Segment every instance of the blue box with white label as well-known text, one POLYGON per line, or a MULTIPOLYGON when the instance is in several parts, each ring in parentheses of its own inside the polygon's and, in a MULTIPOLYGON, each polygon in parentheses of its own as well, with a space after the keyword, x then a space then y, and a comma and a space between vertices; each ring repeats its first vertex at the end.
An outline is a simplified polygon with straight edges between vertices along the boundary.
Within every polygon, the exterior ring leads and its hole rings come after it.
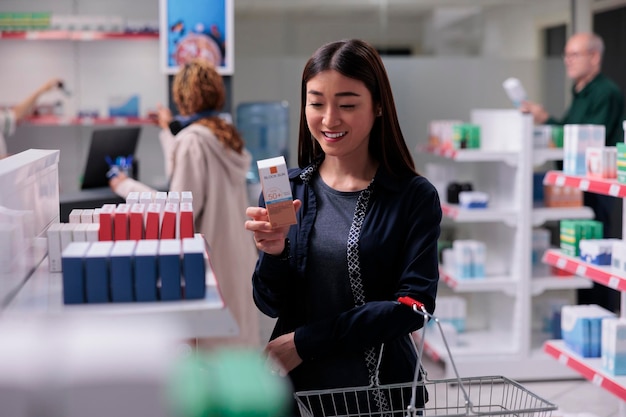
POLYGON ((111 302, 130 302, 134 301, 133 277, 133 255, 136 244, 136 241, 116 241, 114 244, 110 254, 110 259, 111 273, 110 277, 111 297, 111 302))
POLYGON ((86 301, 89 303, 106 303, 110 301, 109 279, 110 273, 110 267, 109 258, 113 243, 112 241, 101 241, 92 243, 85 256, 86 288, 86 301))
POLYGON ((205 297, 206 289, 206 279, 205 256, 204 258, 205 249, 204 238, 186 238, 182 239, 183 247, 183 273, 185 293, 185 299, 201 299, 205 297))
POLYGON ((84 257, 90 246, 90 242, 71 242, 62 253, 61 263, 63 274, 63 300, 64 304, 80 304, 85 303, 85 265, 84 257))
POLYGON ((141 240, 137 242, 134 253, 134 281, 135 297, 136 301, 149 302, 158 300, 157 282, 158 276, 157 262, 158 248, 159 240, 141 240))
POLYGON ((178 300, 182 299, 181 270, 181 241, 177 239, 163 239, 159 241, 158 265, 161 282, 160 295, 160 300, 178 300))

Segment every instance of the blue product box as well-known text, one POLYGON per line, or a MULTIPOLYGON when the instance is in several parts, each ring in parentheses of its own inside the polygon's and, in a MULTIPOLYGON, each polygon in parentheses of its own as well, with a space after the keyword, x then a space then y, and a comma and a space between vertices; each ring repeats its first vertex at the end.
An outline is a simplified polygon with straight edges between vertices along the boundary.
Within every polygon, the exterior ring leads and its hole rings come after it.
POLYGON ((205 248, 204 240, 201 238, 186 238, 182 240, 183 244, 183 272, 185 295, 185 299, 204 299, 206 291, 206 270, 204 254, 205 248))
POLYGON ((88 303, 106 303, 110 301, 110 287, 109 277, 110 271, 109 258, 113 243, 112 241, 99 241, 92 243, 85 256, 86 288, 86 299, 88 303))
POLYGON ((134 281, 135 297, 136 301, 158 301, 157 281, 158 277, 157 262, 158 248, 159 240, 141 240, 137 242, 134 253, 134 281))
POLYGON ((176 239, 161 239, 159 242, 158 265, 159 274, 161 282, 160 295, 160 300, 178 300, 182 299, 181 270, 181 241, 176 239))
POLYGON ((63 251, 61 261, 63 276, 63 300, 64 304, 80 304, 85 303, 85 276, 84 257, 90 246, 90 242, 73 242, 63 251))
POLYGON ((602 319, 606 317, 615 317, 615 314, 597 305, 579 305, 577 306, 563 306, 561 314, 561 325, 562 337, 566 345, 575 352, 584 357, 601 357, 601 331, 602 319))
POLYGON ((116 241, 113 246, 110 255, 111 277, 110 275, 111 298, 111 302, 130 302, 134 301, 133 277, 133 255, 136 244, 136 241, 116 241))

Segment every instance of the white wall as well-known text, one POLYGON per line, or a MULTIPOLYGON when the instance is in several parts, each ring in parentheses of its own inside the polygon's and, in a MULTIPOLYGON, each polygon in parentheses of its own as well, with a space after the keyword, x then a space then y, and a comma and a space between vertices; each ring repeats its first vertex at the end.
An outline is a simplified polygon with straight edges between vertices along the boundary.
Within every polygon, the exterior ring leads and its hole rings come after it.
MULTIPOLYGON (((547 84, 543 66, 533 63, 542 51, 539 29, 569 20, 569 0, 530 0, 521 6, 514 5, 493 7, 470 13, 461 23, 469 32, 468 45, 464 45, 452 26, 450 30, 432 23, 435 14, 358 12, 339 15, 324 13, 262 15, 236 14, 235 31, 235 74, 232 79, 233 109, 241 102, 265 100, 286 100, 291 104, 292 159, 295 158, 295 135, 298 118, 299 85, 302 68, 307 57, 322 43, 346 37, 361 37, 381 47, 407 47, 422 58, 388 58, 389 71, 399 104, 400 117, 408 137, 414 142, 426 131, 428 121, 435 118, 468 117, 470 108, 508 106, 500 84, 505 77, 518 74, 533 97, 540 101, 547 84), (442 55, 459 54, 465 56, 465 60, 450 56, 442 55), (436 28, 435 41, 427 35, 436 28), (444 94, 435 94, 436 87, 444 94)), ((66 114, 74 114, 78 108, 97 108, 105 115, 109 97, 137 93, 141 95, 142 114, 167 98, 167 77, 159 72, 158 41, 132 42, 69 42, 65 41, 33 42, 2 40, 0 44, 0 61, 0 104, 14 103, 52 75, 65 78, 74 95, 65 101, 66 114)), ((46 10, 61 14, 115 14, 136 20, 158 20, 158 0, 0 0, 0 11, 27 11, 46 10)), ((79 136, 83 142, 82 150, 72 156, 80 160, 89 133, 67 132, 58 128, 25 128, 9 142, 9 150, 17 151, 27 144, 45 143, 47 137, 79 136)), ((141 139, 144 180, 152 183, 163 179, 161 154, 152 132, 147 130, 148 139, 141 139)), ((562 111, 563 95, 549 104, 556 114, 562 111)), ((70 178, 76 175, 73 171, 66 174, 70 178)), ((73 161, 66 166, 79 164, 73 161)))

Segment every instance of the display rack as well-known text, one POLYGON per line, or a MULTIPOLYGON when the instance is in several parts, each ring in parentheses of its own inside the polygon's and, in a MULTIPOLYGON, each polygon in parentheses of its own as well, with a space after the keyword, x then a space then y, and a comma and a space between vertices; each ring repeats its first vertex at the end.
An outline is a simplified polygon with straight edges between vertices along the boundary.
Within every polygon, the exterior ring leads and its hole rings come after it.
MULTIPOLYGON (((602 369, 600 358, 584 358, 572 351, 561 340, 550 340, 544 344, 544 351, 566 367, 575 371, 593 383, 605 389, 625 401, 621 404, 620 415, 626 417, 626 376, 614 376, 609 374, 602 369)), ((543 262, 557 267, 605 286, 621 291, 621 316, 626 317, 626 275, 609 267, 605 267, 589 264, 578 258, 566 255, 553 248, 544 254, 543 262)), ((567 175, 559 171, 550 171, 544 178, 544 184, 572 187, 589 192, 621 198, 626 197, 626 184, 619 183, 615 180, 588 178, 583 176, 567 175)), ((623 225, 622 236, 626 236, 626 225, 623 225)), ((623 219, 626 211, 622 212, 623 219)))
POLYGON ((154 119, 143 117, 77 117, 55 116, 36 116, 27 118, 22 122, 25 124, 35 126, 121 126, 144 125, 150 125, 155 123, 154 119))
POLYGON ((180 337, 194 338, 199 337, 224 337, 237 335, 238 327, 234 319, 222 300, 213 271, 207 258, 206 294, 203 300, 194 300, 122 303, 111 303, 68 305, 63 304, 62 273, 48 272, 48 259, 46 258, 39 266, 13 298, 0 312, 0 319, 17 317, 26 319, 47 318, 53 317, 62 318, 83 317, 128 318, 149 320, 157 322, 161 320, 173 320, 180 324, 180 337))
POLYGON ((153 40, 159 38, 159 34, 150 32, 144 33, 111 32, 89 31, 72 31, 50 30, 43 30, 39 31, 0 31, 0 39, 27 40, 61 40, 84 41, 113 40, 153 40))
POLYGON ((1 290, 9 289, 8 293, 0 290, 0 320, 12 318, 27 321, 49 318, 61 320, 79 317, 102 317, 114 320, 137 319, 148 322, 175 321, 180 328, 181 338, 236 336, 238 328, 231 313, 223 302, 209 258, 209 249, 205 250, 206 292, 204 299, 198 300, 122 303, 96 303, 76 305, 65 305, 63 301, 63 273, 50 272, 47 254, 47 230, 50 225, 59 222, 59 181, 58 177, 59 151, 31 149, 0 160, 0 204, 13 212, 30 211, 32 227, 32 243, 16 239, 14 235, 5 234, 5 239, 0 240, 0 250, 4 253, 29 253, 29 246, 36 248, 37 256, 24 256, 18 263, 19 269, 6 270, 7 264, 0 275, 1 290), (24 272, 18 276, 15 271, 24 272))
MULTIPOLYGON (((482 279, 460 279, 444 267, 440 268, 441 281, 454 292, 470 298, 467 321, 472 321, 472 315, 478 315, 479 326, 468 325, 466 331, 457 335, 457 342, 450 347, 459 371, 464 374, 506 373, 517 380, 567 378, 575 377, 574 372, 555 363, 541 348, 546 338, 533 329, 532 317, 534 313, 533 298, 547 291, 589 288, 592 284, 583 278, 556 276, 533 277, 531 261, 532 245, 532 228, 552 220, 593 218, 593 211, 586 207, 574 208, 534 208, 532 198, 532 175, 535 166, 563 158, 563 149, 531 149, 526 144, 532 143, 532 118, 520 114, 524 146, 518 151, 482 151, 478 149, 446 149, 430 146, 418 147, 417 151, 435 156, 446 163, 467 168, 473 176, 458 178, 464 181, 472 180, 475 185, 474 189, 488 192, 490 200, 488 209, 465 209, 442 201, 442 211, 446 220, 452 222, 455 229, 461 229, 471 238, 487 241, 488 256, 486 277, 482 279)), ((433 332, 426 339, 425 351, 432 359, 444 362, 446 376, 453 376, 443 342, 433 332)))

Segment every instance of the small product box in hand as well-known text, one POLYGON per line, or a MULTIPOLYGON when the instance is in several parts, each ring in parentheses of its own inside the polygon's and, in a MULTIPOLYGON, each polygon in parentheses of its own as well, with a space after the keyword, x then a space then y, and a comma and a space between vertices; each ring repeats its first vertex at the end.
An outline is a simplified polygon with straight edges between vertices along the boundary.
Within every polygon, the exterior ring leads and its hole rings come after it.
POLYGON ((283 156, 258 161, 257 163, 264 197, 270 223, 274 227, 279 227, 291 225, 297 223, 295 212, 293 205, 293 199, 291 191, 286 163, 283 156))

